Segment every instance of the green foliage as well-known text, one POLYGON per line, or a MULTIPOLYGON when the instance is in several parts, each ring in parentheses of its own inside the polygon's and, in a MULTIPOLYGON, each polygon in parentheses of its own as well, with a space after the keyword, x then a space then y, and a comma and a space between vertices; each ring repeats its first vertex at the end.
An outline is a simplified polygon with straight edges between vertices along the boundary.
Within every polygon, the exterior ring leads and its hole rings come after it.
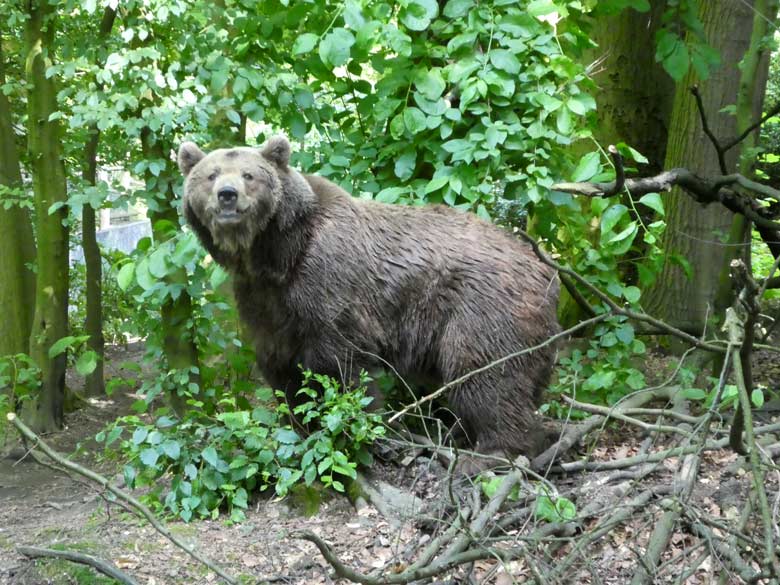
MULTIPOLYGON (((127 331, 132 327, 128 324, 135 318, 135 306, 119 286, 117 275, 117 267, 124 259, 126 255, 119 251, 111 251, 101 248, 102 263, 101 296, 103 323, 103 333, 106 344, 125 344, 127 331)), ((86 318, 86 269, 84 263, 71 263, 70 271, 69 308, 69 331, 77 336, 83 335, 86 318)))
POLYGON ((698 15, 700 3, 696 0, 667 0, 666 9, 663 15, 663 26, 656 34, 656 61, 661 63, 666 71, 676 81, 681 81, 692 65, 699 79, 707 79, 711 70, 720 65, 720 54, 708 44, 703 26, 698 15))
POLYGON ((17 411, 22 402, 34 399, 39 391, 42 383, 40 369, 27 354, 0 356, 0 448, 4 445, 8 435, 8 423, 6 417, 8 413, 17 411))
MULTIPOLYGON (((683 396, 688 400, 700 403, 702 408, 711 409, 717 397, 720 386, 719 378, 710 377, 706 378, 708 386, 703 389, 696 384, 696 372, 688 368, 679 368, 678 378, 683 396)), ((739 390, 735 384, 724 384, 720 396, 718 410, 723 411, 736 408, 739 402, 739 390)), ((766 387, 759 385, 751 390, 750 397, 751 402, 755 408, 760 408, 764 403, 769 392, 766 387)))
POLYGON ((559 497, 547 495, 541 495, 537 497, 534 513, 537 519, 545 520, 549 522, 567 522, 576 518, 576 506, 572 501, 564 497, 559 497))
POLYGON ((344 389, 336 380, 306 371, 303 385, 298 394, 304 402, 294 408, 298 421, 308 426, 310 432, 304 435, 289 424, 289 406, 283 401, 274 406, 270 403, 275 393, 265 388, 256 390, 254 405, 232 397, 222 398, 213 412, 205 412, 195 400, 182 420, 174 420, 166 409, 159 409, 152 424, 136 416, 123 417, 97 435, 97 440, 127 458, 123 476, 130 488, 151 487, 145 498, 159 509, 188 521, 195 517, 217 517, 222 509, 226 509, 232 521, 242 521, 250 493, 273 489, 278 496, 285 496, 299 484, 310 488, 317 484, 343 493, 345 479, 355 479, 358 464, 371 464, 369 448, 373 441, 385 433, 379 415, 366 413, 364 409, 372 401, 366 394, 367 375, 362 374, 360 385, 353 389, 344 389))

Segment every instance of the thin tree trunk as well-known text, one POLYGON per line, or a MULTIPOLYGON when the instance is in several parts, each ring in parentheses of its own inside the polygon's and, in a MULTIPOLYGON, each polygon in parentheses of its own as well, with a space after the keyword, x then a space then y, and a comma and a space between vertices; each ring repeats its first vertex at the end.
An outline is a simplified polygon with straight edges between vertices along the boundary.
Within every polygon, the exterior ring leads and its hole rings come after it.
POLYGON ((37 277, 35 295, 35 310, 30 338, 30 355, 42 372, 42 386, 37 400, 25 403, 22 414, 25 421, 39 431, 50 431, 60 426, 63 420, 66 357, 64 353, 50 359, 49 350, 53 343, 67 334, 68 272, 68 229, 63 223, 67 215, 64 205, 50 215, 49 210, 53 204, 65 202, 67 194, 65 170, 60 151, 61 133, 59 122, 49 118, 57 109, 56 89, 53 78, 47 78, 46 70, 54 61, 53 46, 55 23, 52 6, 47 0, 27 0, 26 45, 26 74, 28 86, 28 151, 33 179, 37 225, 37 277))
MULTIPOLYGON (((32 265, 35 259, 35 246, 29 212, 15 205, 7 209, 0 204, 0 305, 4 312, 0 326, 0 356, 28 352, 34 306, 32 302, 35 290, 35 278, 32 270, 27 265, 32 265)), ((12 125, 12 111, 7 97, 0 90, 0 186, 14 189, 23 187, 15 135, 12 125)), ((0 86, 5 84, 4 56, 0 39, 0 86)))
MULTIPOLYGON (((198 351, 189 324, 193 321, 191 298, 185 290, 174 300, 170 300, 161 308, 161 316, 164 333, 163 342, 163 349, 170 369, 186 371, 199 365, 198 351)), ((174 182, 170 159, 163 144, 156 140, 148 128, 144 128, 141 133, 141 138, 144 155, 148 160, 166 160, 166 168, 156 177, 158 189, 162 190, 166 200, 158 202, 159 211, 149 211, 149 217, 152 225, 154 242, 160 243, 170 238, 171 230, 159 227, 162 220, 178 225, 180 216, 173 204, 176 198, 173 188, 174 182)), ((185 401, 182 396, 174 395, 169 397, 171 405, 178 414, 182 414, 185 408, 185 401)), ((186 282, 187 275, 184 267, 178 267, 182 274, 172 276, 175 280, 186 282)))
MULTIPOLYGON (((87 342, 89 348, 97 354, 98 358, 95 370, 86 377, 85 392, 88 396, 101 396, 105 393, 104 378, 104 346, 102 300, 102 260, 96 236, 96 210, 90 205, 84 205, 82 211, 82 243, 86 272, 86 311, 85 332, 90 336, 87 342)), ((85 182, 93 186, 96 185, 97 165, 97 152, 101 134, 95 124, 89 128, 88 138, 85 147, 85 156, 82 176, 85 182)), ((117 12, 108 6, 104 12, 98 33, 99 43, 106 38, 112 29, 117 12)))
MULTIPOLYGON (((663 241, 667 256, 659 278, 644 294, 644 306, 651 314, 687 331, 703 331, 708 319, 726 309, 725 298, 717 303, 721 272, 730 257, 730 247, 740 242, 729 240, 733 214, 721 206, 712 205, 703 207, 676 189, 664 196, 667 226, 663 241), (687 259, 693 271, 693 278, 689 279, 682 268, 670 258, 676 253, 687 259)), ((720 52, 721 64, 706 81, 698 79, 693 68, 677 86, 671 118, 665 168, 684 167, 704 176, 721 174, 715 150, 704 135, 696 103, 689 88, 698 84, 710 127, 716 136, 726 140, 736 134, 735 117, 720 112, 723 107, 735 104, 740 78, 738 65, 749 45, 752 30, 753 14, 750 4, 731 0, 699 0, 698 7, 708 43, 720 52)), ((729 169, 735 169, 737 152, 733 151, 727 156, 726 163, 729 169)))

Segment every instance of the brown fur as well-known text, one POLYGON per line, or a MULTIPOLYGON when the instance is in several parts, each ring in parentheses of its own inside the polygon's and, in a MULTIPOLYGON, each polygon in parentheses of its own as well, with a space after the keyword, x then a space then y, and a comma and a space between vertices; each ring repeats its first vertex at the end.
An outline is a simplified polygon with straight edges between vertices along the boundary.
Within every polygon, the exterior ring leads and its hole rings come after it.
MULTIPOLYGON (((186 218, 214 259, 232 271, 240 314, 255 336, 258 364, 270 384, 289 393, 297 390, 300 378, 299 365, 317 372, 337 376, 382 365, 372 354, 386 360, 404 377, 443 384, 508 354, 542 342, 558 330, 555 311, 559 288, 554 274, 536 259, 531 249, 502 230, 468 214, 439 206, 403 207, 355 199, 322 177, 301 175, 288 166, 290 147, 285 137, 275 137, 260 150, 245 148, 215 151, 205 156, 193 143, 183 143, 178 157, 186 178, 183 208, 186 218), (220 224, 217 192, 227 184, 237 189, 240 221, 220 224)), ((481 452, 529 453, 536 449, 540 426, 533 413, 548 380, 555 350, 547 346, 474 376, 450 391, 449 402, 467 435, 481 452)))

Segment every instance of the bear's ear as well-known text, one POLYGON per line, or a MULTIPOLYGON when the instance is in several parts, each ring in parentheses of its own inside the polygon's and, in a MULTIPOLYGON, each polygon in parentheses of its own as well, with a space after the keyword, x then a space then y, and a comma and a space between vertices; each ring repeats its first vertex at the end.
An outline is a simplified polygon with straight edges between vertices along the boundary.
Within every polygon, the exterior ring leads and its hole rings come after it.
POLYGON ((178 165, 185 178, 196 164, 205 157, 205 153, 195 144, 192 142, 184 142, 180 147, 178 154, 178 165))
POLYGON ((277 135, 269 139, 263 147, 261 153, 264 157, 272 162, 282 169, 286 169, 289 162, 291 151, 290 143, 286 137, 281 135, 277 135))

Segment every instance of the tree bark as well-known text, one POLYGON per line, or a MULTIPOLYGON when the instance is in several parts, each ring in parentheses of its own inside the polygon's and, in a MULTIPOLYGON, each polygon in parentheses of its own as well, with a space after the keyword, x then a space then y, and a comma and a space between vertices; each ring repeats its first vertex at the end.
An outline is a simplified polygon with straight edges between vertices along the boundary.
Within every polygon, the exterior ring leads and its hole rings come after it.
MULTIPOLYGON (((0 203, 0 305, 4 312, 0 329, 0 356, 28 352, 34 306, 30 299, 34 299, 35 283, 34 272, 27 267, 35 261, 35 245, 29 211, 18 206, 13 206, 7 209, 0 203)), ((10 103, 5 95, 0 91, 0 188, 22 189, 22 181, 10 103)), ((0 86, 5 85, 5 63, 0 39, 0 86)))
POLYGON ((26 402, 21 415, 28 424, 39 431, 51 431, 62 425, 65 381, 66 353, 50 358, 49 349, 53 343, 67 334, 68 272, 68 228, 63 224, 67 216, 65 206, 50 214, 49 209, 53 204, 65 202, 67 194, 65 170, 60 150, 61 132, 59 121, 49 117, 58 109, 54 78, 47 78, 46 70, 54 61, 53 46, 55 20, 52 6, 47 0, 26 0, 25 7, 27 12, 26 33, 26 75, 28 86, 28 150, 35 198, 37 245, 37 274, 35 294, 35 309, 30 338, 30 356, 42 371, 42 385, 37 400, 26 402))
POLYGON ((663 168, 675 83, 655 60, 653 48, 655 34, 660 25, 665 3, 655 2, 650 10, 643 13, 626 8, 616 15, 600 16, 594 20, 591 36, 599 45, 597 49, 588 52, 586 59, 597 63, 592 77, 598 86, 598 126, 595 132, 596 139, 603 145, 625 142, 640 151, 649 161, 648 168, 642 171, 652 174, 660 172, 663 168))
MULTIPOLYGON (((721 271, 730 259, 730 246, 740 243, 729 239, 733 218, 732 213, 719 206, 704 207, 674 191, 664 196, 667 226, 663 244, 667 256, 658 279, 644 294, 644 308, 657 317, 685 330, 702 331, 708 318, 723 312, 728 304, 723 298, 717 302, 721 271), (688 279, 681 267, 670 259, 673 254, 679 254, 687 259, 693 271, 693 279, 688 279)), ((685 167, 700 175, 711 176, 721 173, 714 147, 706 141, 696 103, 689 91, 690 86, 698 85, 710 127, 715 135, 725 140, 735 135, 737 129, 734 117, 720 112, 722 108, 735 103, 739 86, 740 74, 738 65, 749 45, 754 19, 750 4, 728 0, 698 0, 699 13, 708 43, 720 52, 721 66, 713 71, 707 80, 698 79, 693 68, 676 87, 664 168, 685 167)), ((734 170, 738 153, 733 151, 726 155, 727 168, 734 170)))
MULTIPOLYGON (((105 393, 104 376, 104 345, 102 303, 102 260, 96 236, 96 211, 91 205, 84 205, 82 211, 82 246, 84 253, 86 276, 86 311, 85 332, 90 336, 87 342, 88 347, 96 353, 98 358, 95 370, 86 377, 85 392, 87 396, 101 396, 105 393)), ((97 175, 97 154, 100 138, 100 132, 95 124, 89 128, 82 175, 84 182, 95 187, 97 175)), ((98 30, 98 42, 102 42, 112 30, 116 15, 116 10, 106 7, 98 30)))

